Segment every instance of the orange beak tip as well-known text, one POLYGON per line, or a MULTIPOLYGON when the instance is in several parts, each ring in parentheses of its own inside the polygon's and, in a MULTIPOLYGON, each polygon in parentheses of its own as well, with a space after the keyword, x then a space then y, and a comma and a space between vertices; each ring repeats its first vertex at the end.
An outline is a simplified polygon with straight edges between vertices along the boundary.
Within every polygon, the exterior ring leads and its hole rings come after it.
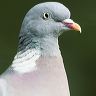
POLYGON ((80 25, 76 23, 72 23, 74 24, 71 26, 73 30, 81 32, 79 33, 81 34, 82 33, 80 25))

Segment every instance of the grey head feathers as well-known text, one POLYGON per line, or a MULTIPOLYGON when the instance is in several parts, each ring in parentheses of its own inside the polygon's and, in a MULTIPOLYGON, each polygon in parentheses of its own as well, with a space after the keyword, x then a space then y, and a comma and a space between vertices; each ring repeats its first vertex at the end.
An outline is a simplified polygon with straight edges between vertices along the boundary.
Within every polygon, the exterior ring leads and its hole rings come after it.
POLYGON ((63 4, 56 2, 45 2, 47 3, 42 3, 37 5, 30 9, 28 13, 26 15, 22 24, 20 33, 19 38, 19 44, 18 51, 22 51, 26 50, 25 51, 30 48, 36 48, 40 50, 41 50, 45 51, 42 53, 52 53, 49 51, 53 50, 51 51, 55 50, 57 51, 59 50, 58 41, 58 36, 62 33, 62 29, 64 32, 64 28, 66 31, 66 27, 63 26, 65 25, 61 23, 63 19, 64 20, 70 18, 70 12, 63 4), (44 14, 46 16, 47 13, 47 18, 44 18, 44 14))

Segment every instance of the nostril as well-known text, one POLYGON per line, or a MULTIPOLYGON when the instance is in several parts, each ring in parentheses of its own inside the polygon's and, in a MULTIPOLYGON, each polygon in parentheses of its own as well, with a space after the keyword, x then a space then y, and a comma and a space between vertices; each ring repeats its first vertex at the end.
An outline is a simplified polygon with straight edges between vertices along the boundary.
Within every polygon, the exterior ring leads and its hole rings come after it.
POLYGON ((71 19, 66 19, 62 22, 68 23, 72 23, 75 22, 71 19))

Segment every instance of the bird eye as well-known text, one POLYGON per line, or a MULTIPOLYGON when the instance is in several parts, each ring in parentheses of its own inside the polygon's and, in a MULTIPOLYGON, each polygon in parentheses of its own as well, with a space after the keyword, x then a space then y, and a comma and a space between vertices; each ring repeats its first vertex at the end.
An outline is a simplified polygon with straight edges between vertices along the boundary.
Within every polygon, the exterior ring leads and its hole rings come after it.
POLYGON ((43 15, 43 19, 48 19, 49 17, 49 13, 44 13, 43 15))

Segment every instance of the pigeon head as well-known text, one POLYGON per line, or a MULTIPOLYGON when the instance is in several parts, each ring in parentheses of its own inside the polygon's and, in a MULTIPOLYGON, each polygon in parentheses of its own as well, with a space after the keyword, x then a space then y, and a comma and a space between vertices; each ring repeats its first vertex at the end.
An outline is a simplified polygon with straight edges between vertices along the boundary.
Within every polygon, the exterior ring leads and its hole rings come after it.
MULTIPOLYGON (((37 35, 42 36, 50 35, 57 36, 61 34, 59 33, 61 33, 68 30, 75 30, 79 31, 81 30, 79 25, 73 22, 74 21, 70 19, 70 11, 62 4, 55 2, 45 2, 47 3, 42 3, 35 6, 31 9, 29 11, 25 17, 25 18, 22 25, 23 25, 23 33, 24 31, 24 30, 28 30, 29 32, 33 32, 31 33, 37 35)), ((28 33, 27 31, 26 32, 28 33)))
POLYGON ((19 44, 20 50, 25 47, 26 47, 27 44, 24 42, 27 42, 29 44, 27 41, 28 40, 31 42, 33 42, 31 46, 32 47, 33 47, 37 44, 38 46, 42 47, 41 49, 47 48, 45 47, 49 45, 54 45, 55 46, 58 42, 57 38, 58 40, 59 35, 65 31, 69 30, 73 30, 80 31, 81 33, 81 29, 79 25, 72 20, 70 18, 70 12, 63 4, 56 2, 44 2, 46 3, 41 3, 37 5, 30 9, 28 13, 26 15, 23 21, 20 34, 20 40, 19 44), (49 44, 48 43, 49 41, 49 44), (48 45, 45 45, 46 44, 48 45))

